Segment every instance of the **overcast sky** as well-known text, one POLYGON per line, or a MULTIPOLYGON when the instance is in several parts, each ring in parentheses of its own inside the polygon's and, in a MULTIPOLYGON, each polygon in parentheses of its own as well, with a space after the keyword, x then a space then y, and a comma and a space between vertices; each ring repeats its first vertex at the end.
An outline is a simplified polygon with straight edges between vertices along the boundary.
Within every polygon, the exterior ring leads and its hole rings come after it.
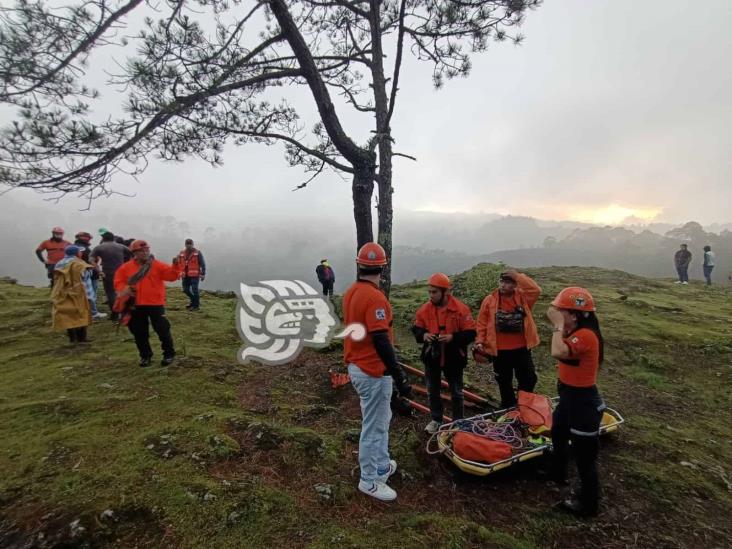
MULTIPOLYGON (((693 3, 683 0, 551 0, 529 15, 522 30, 527 40, 520 46, 494 42, 486 53, 474 56, 471 77, 449 82, 439 92, 431 88, 430 67, 411 60, 406 66, 392 126, 397 150, 417 157, 419 162, 396 158, 394 203, 396 209, 506 213, 552 219, 617 223, 627 216, 656 221, 681 222, 693 219, 705 223, 732 221, 728 206, 732 201, 732 71, 728 70, 732 47, 732 0, 693 3)), ((153 162, 138 183, 119 176, 114 189, 136 196, 103 199, 92 206, 95 215, 129 211, 165 213, 199 226, 236 227, 245 219, 286 219, 299 212, 347 223, 351 219, 350 183, 328 173, 300 192, 290 190, 305 179, 300 170, 287 167, 280 147, 227 148, 224 167, 215 169, 196 159, 178 165, 153 162)), ((15 200, 48 207, 40 196, 26 191, 10 193, 15 200)), ((69 197, 53 207, 66 214, 85 205, 69 197)), ((344 117, 354 133, 371 129, 359 119, 344 117)), ((298 103, 308 106, 311 101, 304 91, 298 103)), ((102 89, 117 105, 120 99, 102 89)))

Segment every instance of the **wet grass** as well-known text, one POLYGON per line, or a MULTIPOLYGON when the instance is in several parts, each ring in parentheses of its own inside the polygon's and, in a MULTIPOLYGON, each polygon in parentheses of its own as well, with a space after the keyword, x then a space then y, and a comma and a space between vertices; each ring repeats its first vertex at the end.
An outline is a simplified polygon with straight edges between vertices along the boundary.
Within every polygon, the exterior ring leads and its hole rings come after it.
MULTIPOLYGON (((607 270, 563 267, 528 271, 545 288, 536 315, 544 342, 550 331, 541 318, 552 296, 566 284, 585 285, 596 295, 607 344, 607 361, 600 374, 600 387, 608 403, 629 419, 621 434, 603 442, 601 465, 606 500, 603 513, 595 522, 576 521, 551 509, 561 492, 535 479, 533 463, 486 479, 463 478, 445 461, 424 453, 423 418, 397 418, 392 426, 391 448, 400 468, 392 483, 399 493, 398 503, 384 506, 356 492, 359 406, 351 388, 330 389, 327 370, 343 368, 339 343, 321 352, 306 351, 295 363, 281 367, 240 366, 235 357, 240 344, 234 326, 235 300, 206 294, 200 314, 185 312, 180 290, 169 290, 169 313, 180 358, 171 368, 139 369, 131 335, 102 320, 91 328, 92 345, 69 347, 63 334, 51 332, 48 290, 0 282, 0 441, 0 546, 246 547, 440 547, 667 546, 725 546, 732 531, 720 518, 732 512, 728 459, 731 454, 732 298, 723 290, 694 284, 684 287, 607 270)), ((408 330, 415 310, 427 297, 423 282, 394 287, 395 327, 400 355, 415 363, 419 351, 408 330)), ((495 285, 501 266, 481 265, 455 278, 456 293, 475 309, 495 285)), ((534 352, 542 392, 554 394, 555 372, 544 344, 534 352)), ((485 367, 470 364, 465 376, 475 388, 494 395, 485 367)))

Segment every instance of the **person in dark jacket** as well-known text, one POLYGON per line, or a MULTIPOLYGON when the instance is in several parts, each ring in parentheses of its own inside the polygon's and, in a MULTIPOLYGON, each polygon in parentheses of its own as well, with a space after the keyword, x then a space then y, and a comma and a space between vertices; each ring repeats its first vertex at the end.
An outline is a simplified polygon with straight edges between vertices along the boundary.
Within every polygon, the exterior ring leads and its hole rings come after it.
POLYGON ((182 271, 182 287, 183 291, 190 301, 186 308, 193 311, 198 311, 200 307, 200 302, 199 283, 205 280, 206 270, 206 264, 202 253, 194 245, 193 239, 185 239, 185 247, 179 254, 179 261, 182 271))
POLYGON ((335 278, 334 272, 327 259, 322 259, 320 264, 316 268, 316 275, 323 288, 323 295, 327 297, 332 297, 333 293, 335 278))
POLYGON ((439 428, 443 419, 443 406, 441 396, 441 381, 443 371, 451 392, 453 420, 462 419, 464 406, 463 385, 463 371, 467 363, 467 346, 476 338, 476 326, 469 307, 451 295, 451 284, 446 274, 436 272, 428 280, 429 301, 422 305, 417 311, 412 331, 418 343, 423 345, 421 356, 425 369, 425 376, 429 397, 431 420, 424 430, 433 435, 439 428))
POLYGON ((677 284, 688 284, 688 268, 692 259, 692 255, 688 248, 687 244, 681 244, 680 249, 675 254, 674 261, 678 276, 677 284))

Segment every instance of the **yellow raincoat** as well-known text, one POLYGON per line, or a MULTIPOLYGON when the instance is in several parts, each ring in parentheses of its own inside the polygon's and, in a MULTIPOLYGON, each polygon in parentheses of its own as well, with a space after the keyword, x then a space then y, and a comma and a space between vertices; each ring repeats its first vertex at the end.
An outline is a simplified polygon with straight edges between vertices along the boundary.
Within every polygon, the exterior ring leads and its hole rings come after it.
POLYGON ((51 294, 53 330, 64 330, 89 326, 91 322, 91 311, 82 277, 85 270, 89 268, 89 264, 78 258, 74 258, 69 263, 54 272, 54 281, 51 294))

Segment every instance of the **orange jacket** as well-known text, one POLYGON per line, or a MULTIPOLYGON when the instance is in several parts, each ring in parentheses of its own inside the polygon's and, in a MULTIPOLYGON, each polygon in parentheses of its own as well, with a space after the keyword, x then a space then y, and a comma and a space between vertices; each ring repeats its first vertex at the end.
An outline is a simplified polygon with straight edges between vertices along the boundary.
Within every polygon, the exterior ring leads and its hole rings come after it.
MULTIPOLYGON (((532 315, 532 310, 542 290, 535 281, 526 275, 519 273, 515 293, 516 302, 523 307, 526 313, 524 320, 524 335, 529 349, 537 346, 540 342, 536 325, 532 315)), ((495 319, 498 307, 498 289, 496 289, 483 300, 477 319, 477 333, 476 344, 482 344, 487 354, 497 356, 497 341, 495 319)))
MULTIPOLYGON (((179 266, 166 264, 154 258, 148 274, 135 285, 135 304, 143 306, 148 305, 165 305, 166 299, 166 290, 164 281, 174 281, 178 279, 181 272, 179 266)), ((140 265, 133 259, 120 266, 114 277, 114 287, 118 293, 124 290, 128 285, 128 279, 140 269, 140 265)))
POLYGON ((453 334, 453 341, 448 344, 441 344, 440 361, 439 367, 443 367, 447 364, 465 366, 467 359, 467 345, 475 339, 475 331, 476 327, 469 307, 450 294, 446 307, 437 307, 429 300, 417 310, 412 331, 418 343, 422 344, 422 360, 426 365, 430 360, 428 350, 429 345, 423 342, 424 333, 435 334, 453 334))

